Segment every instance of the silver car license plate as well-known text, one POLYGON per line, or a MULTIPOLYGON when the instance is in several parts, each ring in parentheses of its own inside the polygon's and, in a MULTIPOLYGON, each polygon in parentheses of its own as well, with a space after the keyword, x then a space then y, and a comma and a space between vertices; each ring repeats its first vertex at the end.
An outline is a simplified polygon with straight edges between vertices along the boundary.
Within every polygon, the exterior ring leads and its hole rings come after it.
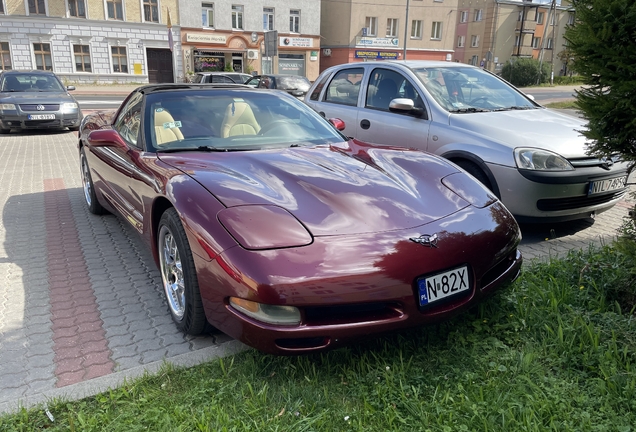
POLYGON ((457 294, 470 289, 470 283, 467 266, 463 266, 434 275, 422 277, 417 280, 419 305, 424 306, 457 294))
POLYGON ((27 116, 29 120, 51 120, 55 119, 55 114, 31 114, 27 116))
POLYGON ((590 182, 588 192, 588 196, 597 194, 610 192, 622 189, 626 187, 627 176, 623 176, 615 178, 597 181, 590 182))

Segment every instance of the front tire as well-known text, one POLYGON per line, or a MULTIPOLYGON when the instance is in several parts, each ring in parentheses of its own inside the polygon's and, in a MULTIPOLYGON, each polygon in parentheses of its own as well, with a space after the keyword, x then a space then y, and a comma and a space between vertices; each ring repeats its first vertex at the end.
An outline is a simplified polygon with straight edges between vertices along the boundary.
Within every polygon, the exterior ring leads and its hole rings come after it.
POLYGON ((202 303, 194 262, 185 231, 178 215, 173 207, 164 212, 160 220, 158 228, 157 244, 163 288, 172 318, 179 330, 190 335, 199 335, 206 329, 207 322, 202 303))
POLYGON ((91 214, 100 215, 107 213, 107 211, 97 200, 89 168, 85 154, 85 150, 83 147, 80 152, 80 167, 82 178, 83 190, 86 204, 91 214))
POLYGON ((481 183, 485 186, 492 192, 494 193, 492 185, 487 176, 475 163, 468 161, 464 160, 460 160, 455 162, 458 166, 470 174, 474 177, 481 183))

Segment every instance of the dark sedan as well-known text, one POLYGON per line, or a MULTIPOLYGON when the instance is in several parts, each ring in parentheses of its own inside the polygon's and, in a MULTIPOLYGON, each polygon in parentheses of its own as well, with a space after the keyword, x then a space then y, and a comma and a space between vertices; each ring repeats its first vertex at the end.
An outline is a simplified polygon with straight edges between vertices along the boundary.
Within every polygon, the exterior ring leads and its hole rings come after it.
POLYGON ((300 98, 304 96, 311 86, 311 82, 305 77, 301 76, 277 74, 270 74, 266 75, 258 75, 246 81, 245 84, 251 87, 265 89, 276 89, 285 91, 294 96, 300 98))
POLYGON ((76 100, 68 92, 76 88, 72 86, 65 87, 60 80, 54 73, 46 71, 3 71, 0 75, 0 133, 8 133, 13 129, 63 129, 78 130, 82 119, 82 113, 76 100))
POLYGON ((337 129, 345 126, 335 118, 330 123, 294 97, 281 92, 264 92, 237 85, 149 85, 134 90, 115 113, 96 112, 83 119, 79 144, 79 156, 86 204, 92 213, 116 212, 132 225, 152 250, 172 317, 180 331, 190 334, 203 333, 209 324, 257 349, 278 354, 292 354, 335 348, 365 335, 442 321, 474 305, 518 276, 522 260, 517 248, 521 236, 516 221, 496 197, 466 173, 442 158, 422 152, 370 145, 344 137, 337 129))

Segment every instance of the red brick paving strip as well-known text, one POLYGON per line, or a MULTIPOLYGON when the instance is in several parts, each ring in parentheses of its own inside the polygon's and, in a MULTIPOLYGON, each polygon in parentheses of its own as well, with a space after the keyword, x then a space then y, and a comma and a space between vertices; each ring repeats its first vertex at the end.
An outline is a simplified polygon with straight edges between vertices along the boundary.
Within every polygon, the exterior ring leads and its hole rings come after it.
POLYGON ((56 367, 57 387, 61 387, 112 373, 114 366, 99 313, 84 257, 81 250, 79 237, 74 221, 70 200, 62 178, 44 180, 44 200, 46 231, 47 262, 50 296, 51 316, 56 367))

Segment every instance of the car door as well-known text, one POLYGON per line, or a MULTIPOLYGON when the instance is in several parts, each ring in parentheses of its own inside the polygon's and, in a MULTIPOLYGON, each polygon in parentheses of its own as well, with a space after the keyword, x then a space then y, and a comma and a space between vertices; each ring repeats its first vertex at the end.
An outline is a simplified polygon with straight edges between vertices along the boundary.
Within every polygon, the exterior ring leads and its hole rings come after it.
POLYGON ((245 86, 246 85, 253 88, 258 88, 260 81, 261 77, 259 76, 255 76, 245 82, 245 86))
POLYGON ((358 110, 356 139, 372 143, 386 145, 393 145, 423 150, 427 150, 430 124, 422 94, 412 80, 400 71, 382 67, 371 69, 360 103, 361 108, 358 110), (414 105, 419 111, 389 111, 389 105, 391 101, 399 98, 412 100, 414 105))
POLYGON ((309 101, 309 105, 325 118, 339 118, 345 122, 345 129, 342 131, 349 136, 356 137, 357 133, 358 104, 364 73, 364 67, 353 66, 341 69, 334 74, 332 79, 328 82, 322 97, 318 96, 315 91, 310 96, 309 101))

